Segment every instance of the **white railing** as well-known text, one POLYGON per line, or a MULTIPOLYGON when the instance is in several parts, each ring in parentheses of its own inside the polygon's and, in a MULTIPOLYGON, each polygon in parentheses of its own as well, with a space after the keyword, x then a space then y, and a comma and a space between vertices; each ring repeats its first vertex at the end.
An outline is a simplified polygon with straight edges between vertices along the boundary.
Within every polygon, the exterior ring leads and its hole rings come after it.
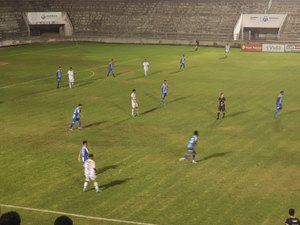
POLYGON ((233 39, 236 40, 234 41, 239 40, 239 38, 242 26, 242 20, 243 14, 241 14, 234 28, 233 35, 233 39))
POLYGON ((268 4, 268 9, 269 11, 273 3, 273 0, 270 0, 268 4))

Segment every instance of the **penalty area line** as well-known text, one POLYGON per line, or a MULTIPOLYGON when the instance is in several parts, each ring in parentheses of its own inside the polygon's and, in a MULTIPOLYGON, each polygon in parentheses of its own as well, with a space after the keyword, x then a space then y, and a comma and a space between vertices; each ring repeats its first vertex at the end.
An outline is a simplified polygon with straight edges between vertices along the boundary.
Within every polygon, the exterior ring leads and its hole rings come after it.
POLYGON ((41 209, 32 208, 19 206, 9 205, 4 204, 0 204, 0 207, 12 208, 16 209, 20 209, 29 211, 33 211, 45 213, 56 214, 65 215, 75 217, 88 219, 95 220, 108 221, 118 223, 128 224, 143 225, 154 225, 156 224, 144 223, 140 222, 130 221, 115 219, 105 218, 101 217, 87 216, 78 214, 56 211, 41 209))

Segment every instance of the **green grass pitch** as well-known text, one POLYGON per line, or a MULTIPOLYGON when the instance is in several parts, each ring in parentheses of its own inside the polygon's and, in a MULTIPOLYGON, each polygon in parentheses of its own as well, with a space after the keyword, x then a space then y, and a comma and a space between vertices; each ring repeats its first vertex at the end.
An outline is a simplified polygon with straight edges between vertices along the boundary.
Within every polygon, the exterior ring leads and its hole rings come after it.
MULTIPOLYGON (((225 58, 224 48, 200 48, 196 53, 191 46, 167 46, 83 43, 56 43, 52 44, 39 44, 0 49, 0 143, 0 204, 37 208, 91 216, 162 225, 266 225, 283 224, 289 208, 294 207, 299 216, 300 188, 300 141, 300 107, 299 103, 300 65, 300 54, 241 53, 239 49, 232 49, 229 57, 225 58), (94 190, 83 193, 83 167, 76 159, 83 139, 88 139, 90 151, 94 153, 99 173, 97 178, 102 192, 97 194, 94 190), (189 161, 181 162, 177 161, 186 151, 187 142, 195 129, 199 130, 199 142, 196 148, 198 164, 193 164, 189 161), (82 130, 68 131, 74 109, 79 103, 83 104, 82 130), (216 121, 217 98, 220 92, 225 92, 227 114, 225 119, 216 121), (133 88, 137 89, 140 117, 131 118, 130 93, 133 88), (275 101, 280 89, 285 91, 283 110, 278 119, 274 119, 275 101), (168 79, 169 91, 165 106, 161 106, 161 85, 164 79, 168 79), (75 71, 75 88, 68 89, 66 71, 71 65, 75 71), (110 77, 106 80, 107 64, 112 57, 115 62, 116 78, 110 77), (64 73, 61 89, 56 89, 55 72, 60 64, 64 73), (148 77, 144 78, 142 64, 145 57, 151 63, 148 77), (186 70, 179 71, 179 59, 182 54, 187 56, 186 70)), ((22 217, 22 225, 50 225, 58 215, 17 209, 22 217)), ((98 221, 91 219, 72 217, 75 225, 105 225, 126 224, 121 222, 98 221)), ((15 208, 1 207, 1 213, 15 208)))

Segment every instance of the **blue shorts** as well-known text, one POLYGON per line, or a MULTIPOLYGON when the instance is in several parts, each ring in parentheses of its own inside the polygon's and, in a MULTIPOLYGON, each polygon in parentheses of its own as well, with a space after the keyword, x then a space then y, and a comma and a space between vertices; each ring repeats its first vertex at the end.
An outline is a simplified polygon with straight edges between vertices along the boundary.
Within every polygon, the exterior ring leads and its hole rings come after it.
POLYGON ((73 117, 73 122, 79 121, 81 119, 79 117, 75 117, 74 119, 73 117))

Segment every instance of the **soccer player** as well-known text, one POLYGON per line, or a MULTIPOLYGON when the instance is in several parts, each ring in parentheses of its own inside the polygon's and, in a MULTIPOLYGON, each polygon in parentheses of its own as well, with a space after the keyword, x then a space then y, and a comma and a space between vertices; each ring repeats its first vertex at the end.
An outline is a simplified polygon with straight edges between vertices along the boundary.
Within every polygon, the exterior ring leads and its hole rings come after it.
POLYGON ((80 112, 81 113, 82 104, 79 104, 75 109, 73 113, 73 117, 72 122, 70 126, 70 130, 72 131, 73 129, 73 125, 74 127, 75 122, 78 122, 78 129, 81 129, 80 112))
POLYGON ((115 76, 113 69, 113 59, 111 59, 110 63, 109 61, 109 65, 108 68, 109 66, 107 76, 108 77, 111 72, 114 78, 115 76))
POLYGON ((60 86, 60 82, 62 77, 62 71, 60 65, 56 72, 57 84, 57 88, 61 87, 60 86))
POLYGON ((162 93, 162 102, 163 106, 165 103, 165 99, 167 95, 168 89, 168 85, 167 80, 164 80, 164 81, 161 87, 162 93))
POLYGON ((132 117, 137 116, 139 115, 138 110, 138 103, 136 94, 136 90, 134 89, 133 88, 131 95, 132 111, 132 117))
POLYGON ((150 65, 148 61, 147 60, 146 58, 143 63, 144 73, 145 76, 149 75, 148 74, 149 67, 150 65))
POLYGON ((84 171, 85 179, 83 191, 85 192, 87 190, 88 182, 93 181, 96 192, 100 192, 98 184, 96 181, 96 165, 94 160, 94 156, 93 154, 89 154, 88 158, 89 159, 84 162, 84 171))
POLYGON ((180 69, 184 69, 185 68, 185 64, 186 60, 185 55, 183 54, 180 60, 180 69))
POLYGON ((81 149, 80 150, 78 157, 78 161, 83 163, 87 160, 88 160, 89 151, 87 145, 87 140, 84 140, 83 143, 83 145, 81 149))
POLYGON ((228 57, 230 52, 230 45, 227 43, 225 46, 225 51, 226 57, 228 57))
POLYGON ((196 40, 195 52, 196 51, 198 51, 199 45, 199 40, 196 40))
POLYGON ((292 207, 290 210, 289 208, 289 215, 290 217, 286 219, 285 225, 300 225, 300 223, 299 219, 295 217, 295 211, 292 207))
POLYGON ((69 88, 72 88, 74 85, 74 74, 75 74, 73 69, 71 66, 67 73, 68 74, 69 82, 69 88))
POLYGON ((282 99, 284 95, 284 91, 280 91, 280 92, 277 98, 276 103, 276 108, 274 116, 277 117, 278 117, 279 113, 282 109, 282 99))
POLYGON ((196 144, 197 144, 198 138, 198 131, 194 131, 194 133, 190 140, 189 141, 187 146, 188 152, 188 154, 186 154, 181 158, 178 160, 182 161, 188 159, 192 154, 192 163, 197 163, 196 160, 196 153, 194 149, 196 144))
POLYGON ((225 118, 225 104, 226 98, 224 97, 224 93, 221 93, 219 98, 218 99, 218 106, 217 119, 218 121, 221 111, 223 114, 222 118, 225 118))

